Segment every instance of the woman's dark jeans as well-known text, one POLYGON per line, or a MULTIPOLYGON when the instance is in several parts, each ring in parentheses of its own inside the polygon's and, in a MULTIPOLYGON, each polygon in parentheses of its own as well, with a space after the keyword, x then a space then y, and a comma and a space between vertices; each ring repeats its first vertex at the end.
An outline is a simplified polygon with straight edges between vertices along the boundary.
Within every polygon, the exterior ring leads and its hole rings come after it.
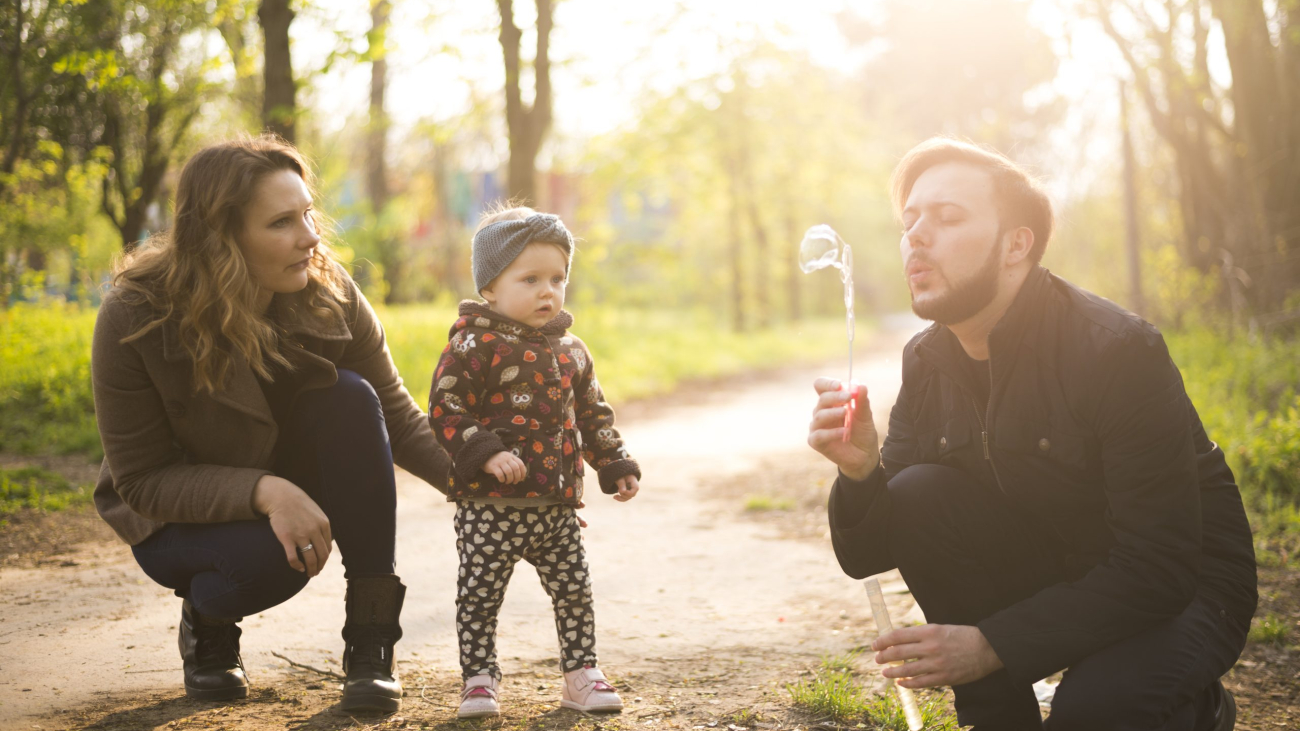
MULTIPOLYGON (((335 386, 302 393, 279 432, 275 473, 302 488, 326 513, 348 577, 394 572, 395 484, 392 456, 380 403, 372 385, 352 371, 339 370, 335 386)), ((269 520, 265 519, 208 524, 171 523, 132 549, 137 562, 149 577, 190 600, 202 616, 236 618, 254 614, 287 600, 307 585, 307 575, 290 567, 283 548, 270 527, 269 520)))

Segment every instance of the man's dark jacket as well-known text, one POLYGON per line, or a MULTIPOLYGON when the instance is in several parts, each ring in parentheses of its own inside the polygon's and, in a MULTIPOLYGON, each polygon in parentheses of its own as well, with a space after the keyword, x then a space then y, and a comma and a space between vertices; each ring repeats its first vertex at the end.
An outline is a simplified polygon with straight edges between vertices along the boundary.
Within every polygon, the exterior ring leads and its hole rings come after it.
POLYGON ((890 501, 885 481, 914 464, 946 464, 992 484, 1030 517, 1051 527, 1074 570, 1071 581, 1054 584, 978 623, 1014 681, 1030 683, 1057 672, 1109 645, 1180 614, 1198 591, 1212 598, 1236 621, 1248 624, 1257 600, 1253 546, 1240 495, 1220 448, 1208 438, 1158 330, 1135 315, 1036 266, 989 339, 992 388, 988 403, 977 403, 958 339, 948 328, 935 324, 914 337, 904 349, 902 384, 882 451, 883 466, 861 483, 840 475, 832 492, 829 511, 834 549, 845 572, 857 579, 895 568, 889 549, 890 501))

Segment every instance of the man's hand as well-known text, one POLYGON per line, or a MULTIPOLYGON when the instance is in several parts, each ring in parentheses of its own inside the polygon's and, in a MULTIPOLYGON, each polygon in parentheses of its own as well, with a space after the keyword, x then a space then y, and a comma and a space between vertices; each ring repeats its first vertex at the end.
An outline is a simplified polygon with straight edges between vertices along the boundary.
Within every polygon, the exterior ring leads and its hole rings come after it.
POLYGON ((500 482, 504 484, 516 484, 523 481, 527 474, 527 467, 521 459, 510 452, 504 451, 495 454, 484 463, 481 470, 492 475, 500 482))
POLYGON ((616 501, 625 502, 634 498, 639 490, 639 481, 635 475, 627 475, 618 479, 615 484, 619 490, 613 496, 616 501))
POLYGON ((844 474, 851 479, 862 480, 869 476, 880 461, 879 443, 865 386, 858 386, 857 404, 852 423, 849 442, 843 441, 845 413, 851 392, 842 388, 840 380, 820 378, 815 381, 814 386, 819 396, 809 428, 808 445, 837 465, 844 474))
POLYGON ((924 625, 898 629, 881 636, 872 643, 872 649, 878 651, 875 659, 878 664, 906 663, 900 666, 884 668, 883 673, 888 678, 901 678, 897 685, 913 689, 959 685, 979 680, 1002 668, 1003 664, 980 630, 974 626, 954 625, 924 625))

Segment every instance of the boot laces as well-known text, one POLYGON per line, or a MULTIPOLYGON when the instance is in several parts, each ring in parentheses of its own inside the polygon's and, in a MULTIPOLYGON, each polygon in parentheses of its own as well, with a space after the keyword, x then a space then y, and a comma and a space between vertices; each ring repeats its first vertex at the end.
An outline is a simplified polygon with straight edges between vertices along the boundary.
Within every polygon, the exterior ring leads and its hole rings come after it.
POLYGON ((372 627, 361 627, 348 643, 348 670, 367 668, 387 673, 391 665, 391 644, 385 635, 377 629, 372 627))
POLYGON ((235 665, 242 669, 244 668, 239 645, 240 630, 235 623, 216 625, 206 625, 198 628, 196 654, 202 664, 235 665))

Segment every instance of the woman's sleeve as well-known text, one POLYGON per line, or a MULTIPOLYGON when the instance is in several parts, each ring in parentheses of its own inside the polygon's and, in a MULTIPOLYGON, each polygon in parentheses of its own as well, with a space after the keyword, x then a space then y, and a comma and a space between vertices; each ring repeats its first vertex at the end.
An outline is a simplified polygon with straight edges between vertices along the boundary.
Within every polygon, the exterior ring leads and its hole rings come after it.
POLYGON ((92 350, 92 381, 97 423, 116 492, 130 509, 147 519, 164 522, 215 523, 258 518, 252 506, 252 496, 258 479, 271 472, 261 469, 187 463, 170 426, 161 395, 154 384, 136 347, 121 342, 131 313, 110 294, 101 307, 94 330, 92 350))
POLYGON ((450 459, 434 437, 426 417, 403 384, 388 349, 383 328, 370 304, 350 278, 353 302, 348 306, 356 311, 350 325, 352 338, 338 366, 358 373, 374 388, 379 398, 391 443, 395 463, 441 491, 446 492, 450 459))

